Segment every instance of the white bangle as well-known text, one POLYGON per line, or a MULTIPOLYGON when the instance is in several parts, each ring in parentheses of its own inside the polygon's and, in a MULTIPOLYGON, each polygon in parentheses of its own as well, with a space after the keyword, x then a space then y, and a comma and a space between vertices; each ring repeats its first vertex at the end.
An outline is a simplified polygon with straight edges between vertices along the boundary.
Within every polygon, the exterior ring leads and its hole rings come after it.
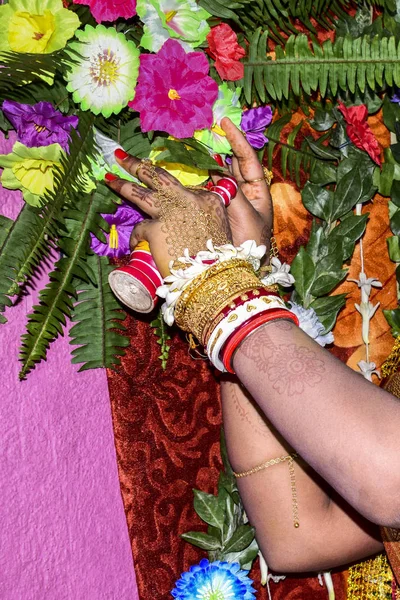
POLYGON ((225 343, 233 332, 250 318, 254 316, 272 309, 282 309, 290 311, 280 297, 272 296, 264 296, 247 301, 227 314, 227 315, 213 330, 207 344, 206 352, 212 364, 221 372, 227 372, 219 356, 222 348, 225 343))

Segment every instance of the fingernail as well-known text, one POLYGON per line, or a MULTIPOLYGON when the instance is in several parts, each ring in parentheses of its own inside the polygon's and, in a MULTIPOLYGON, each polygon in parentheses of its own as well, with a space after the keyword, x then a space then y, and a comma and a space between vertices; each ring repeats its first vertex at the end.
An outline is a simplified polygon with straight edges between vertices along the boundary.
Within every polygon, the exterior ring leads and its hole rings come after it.
POLYGON ((107 172, 105 175, 105 180, 109 181, 107 182, 112 182, 118 179, 118 175, 117 177, 115 174, 107 172))
POLYGON ((129 156, 129 154, 123 150, 119 148, 114 151, 115 156, 120 160, 124 160, 128 158, 129 156))
POLYGON ((218 154, 214 154, 213 157, 215 161, 216 161, 219 166, 223 167, 224 165, 224 163, 222 157, 218 154))

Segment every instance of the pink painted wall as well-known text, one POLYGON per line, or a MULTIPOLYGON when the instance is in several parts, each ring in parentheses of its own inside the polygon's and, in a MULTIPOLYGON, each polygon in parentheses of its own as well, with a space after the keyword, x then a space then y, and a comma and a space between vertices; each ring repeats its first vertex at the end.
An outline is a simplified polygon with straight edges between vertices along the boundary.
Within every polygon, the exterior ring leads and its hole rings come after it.
MULTIPOLYGON (((7 313, 10 322, 0 327, 1 391, 0 408, 0 600, 138 600, 138 596, 127 529, 119 487, 106 375, 102 369, 80 373, 70 364, 68 339, 60 338, 52 345, 46 363, 41 363, 25 382, 18 382, 18 349, 26 318, 36 300, 36 291, 7 313)), ((0 213, 14 218, 22 205, 19 193, 0 189, 0 213)), ((0 153, 6 153, 11 146, 9 141, 0 140, 0 153)))

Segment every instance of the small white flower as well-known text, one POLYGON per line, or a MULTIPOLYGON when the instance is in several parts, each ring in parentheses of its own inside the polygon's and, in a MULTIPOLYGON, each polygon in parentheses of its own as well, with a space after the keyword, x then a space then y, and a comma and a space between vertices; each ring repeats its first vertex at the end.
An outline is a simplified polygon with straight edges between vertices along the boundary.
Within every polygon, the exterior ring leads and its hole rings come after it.
POLYGON ((319 320, 317 315, 313 308, 306 309, 294 302, 290 301, 289 303, 292 311, 299 319, 299 327, 310 337, 316 341, 319 345, 324 346, 328 344, 333 343, 334 339, 332 332, 324 335, 325 328, 319 320))
POLYGON ((362 360, 357 363, 357 365, 360 370, 363 377, 369 381, 372 382, 372 375, 375 375, 374 374, 380 379, 381 377, 379 372, 376 368, 376 364, 373 362, 369 362, 362 360))
POLYGON ((287 263, 283 263, 276 257, 272 257, 270 263, 272 271, 261 280, 264 285, 268 285, 279 284, 284 287, 290 287, 295 281, 294 277, 290 273, 290 267, 287 263))
POLYGON ((382 288, 382 283, 376 278, 367 278, 365 272, 360 272, 358 280, 354 279, 349 279, 349 281, 356 283, 361 290, 361 303, 368 301, 371 291, 371 287, 382 288))
POLYGON ((367 301, 360 304, 355 303, 355 307, 357 311, 361 314, 362 318, 362 337, 364 344, 369 344, 369 327, 370 321, 373 316, 380 305, 380 301, 374 306, 367 298, 367 301))

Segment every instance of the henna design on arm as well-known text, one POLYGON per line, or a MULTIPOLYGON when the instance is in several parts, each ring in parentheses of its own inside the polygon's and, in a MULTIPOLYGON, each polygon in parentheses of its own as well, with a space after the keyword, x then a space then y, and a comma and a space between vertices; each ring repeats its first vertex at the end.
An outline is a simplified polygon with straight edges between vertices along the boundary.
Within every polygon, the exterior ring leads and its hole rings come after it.
MULTIPOLYGON (((259 372, 266 375, 274 390, 280 395, 292 396, 304 393, 309 388, 313 388, 322 381, 326 369, 324 361, 318 357, 315 351, 305 345, 300 345, 294 342, 274 342, 269 334, 268 325, 263 327, 254 335, 245 340, 240 349, 241 353, 255 365, 259 372)), ((274 327, 287 332, 294 327, 288 322, 282 321, 274 321, 274 327)))
POLYGON ((229 395, 233 406, 241 421, 247 423, 255 434, 263 438, 270 439, 270 432, 266 430, 269 426, 258 407, 251 398, 246 390, 239 383, 227 382, 223 384, 225 389, 224 394, 229 395))

